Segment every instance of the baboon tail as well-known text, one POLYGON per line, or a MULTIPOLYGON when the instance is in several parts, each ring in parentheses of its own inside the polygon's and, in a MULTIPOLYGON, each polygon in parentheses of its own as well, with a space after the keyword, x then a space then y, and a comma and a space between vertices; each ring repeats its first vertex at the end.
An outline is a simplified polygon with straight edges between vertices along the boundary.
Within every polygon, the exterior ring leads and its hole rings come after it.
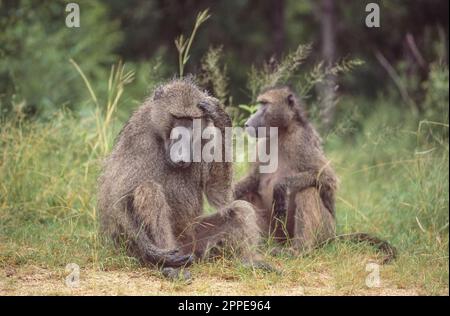
POLYGON ((159 267, 170 267, 175 268, 182 267, 186 267, 192 264, 195 258, 192 254, 184 254, 178 249, 167 250, 159 248, 153 244, 146 234, 135 234, 136 238, 127 238, 123 235, 113 234, 112 238, 116 246, 121 247, 125 245, 128 255, 138 258, 143 264, 159 267))
POLYGON ((153 265, 163 267, 168 267, 177 268, 182 266, 186 267, 192 264, 194 259, 194 256, 190 254, 186 255, 180 254, 179 250, 172 250, 168 251, 160 250, 153 245, 150 247, 151 251, 146 253, 144 256, 145 261, 153 265))
POLYGON ((352 233, 350 234, 338 235, 325 242, 324 245, 334 240, 340 240, 349 241, 357 243, 365 242, 374 247, 381 253, 385 255, 382 261, 382 264, 387 264, 394 260, 397 256, 397 251, 395 247, 391 245, 388 241, 381 239, 373 235, 366 233, 352 233))
POLYGON ((134 196, 130 194, 131 190, 121 198, 125 198, 125 208, 126 210, 125 215, 115 219, 123 227, 127 240, 131 241, 127 249, 129 251, 130 255, 136 257, 144 263, 152 266, 176 268, 181 267, 186 267, 192 264, 195 259, 192 254, 184 254, 178 249, 174 249, 168 250, 159 248, 151 239, 143 228, 142 219, 137 216, 138 211, 134 206, 134 196))

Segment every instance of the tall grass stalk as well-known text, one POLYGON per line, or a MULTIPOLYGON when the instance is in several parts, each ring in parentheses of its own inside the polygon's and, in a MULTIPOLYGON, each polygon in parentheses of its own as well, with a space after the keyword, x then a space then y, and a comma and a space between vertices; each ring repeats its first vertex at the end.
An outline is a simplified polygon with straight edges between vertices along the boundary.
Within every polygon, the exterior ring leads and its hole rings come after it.
POLYGON ((198 29, 205 22, 210 18, 209 10, 207 8, 206 10, 199 12, 196 19, 191 35, 186 39, 182 33, 178 38, 175 39, 175 45, 177 49, 178 53, 179 67, 179 73, 180 79, 184 74, 184 69, 190 57, 189 53, 194 39, 198 29))
POLYGON ((70 61, 82 78, 87 88, 96 107, 95 109, 96 131, 96 141, 93 146, 93 153, 97 153, 97 148, 100 148, 99 155, 102 156, 106 155, 109 151, 111 146, 111 138, 108 132, 110 129, 113 118, 113 114, 116 112, 120 99, 123 94, 125 86, 133 81, 134 75, 134 71, 125 71, 125 66, 120 60, 116 67, 116 65, 112 65, 108 82, 107 100, 103 108, 100 104, 91 84, 82 70, 76 62, 72 58, 70 61))

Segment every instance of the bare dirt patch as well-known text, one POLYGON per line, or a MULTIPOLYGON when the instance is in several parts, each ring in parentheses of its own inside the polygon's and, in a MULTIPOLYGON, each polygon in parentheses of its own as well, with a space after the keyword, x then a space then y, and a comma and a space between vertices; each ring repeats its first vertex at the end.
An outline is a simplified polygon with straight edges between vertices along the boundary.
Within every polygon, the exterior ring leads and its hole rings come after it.
POLYGON ((387 287, 347 290, 349 289, 337 289, 333 284, 333 278, 327 275, 323 276, 320 286, 301 286, 301 281, 278 282, 274 284, 263 283, 256 286, 247 281, 233 280, 193 274, 193 281, 189 284, 177 282, 170 282, 161 278, 156 272, 145 269, 137 269, 133 271, 102 271, 91 269, 81 270, 79 286, 72 288, 67 286, 65 280, 67 274, 63 271, 54 271, 34 266, 27 266, 18 268, 3 268, 0 274, 0 295, 416 295, 420 293, 415 289, 399 289, 392 287, 387 287))

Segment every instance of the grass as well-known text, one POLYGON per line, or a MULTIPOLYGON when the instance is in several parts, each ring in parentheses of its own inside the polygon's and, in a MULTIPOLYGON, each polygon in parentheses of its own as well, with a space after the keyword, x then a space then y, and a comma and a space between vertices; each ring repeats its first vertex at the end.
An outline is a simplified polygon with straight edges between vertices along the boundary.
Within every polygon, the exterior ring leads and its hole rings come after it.
MULTIPOLYGON (((367 246, 342 243, 331 244, 305 257, 272 256, 266 255, 267 260, 282 270, 283 274, 265 273, 245 268, 238 263, 224 259, 194 265, 191 269, 194 280, 191 285, 163 280, 158 272, 141 267, 134 259, 115 249, 99 235, 96 205, 96 183, 102 151, 95 150, 99 135, 97 115, 78 117, 67 111, 58 112, 51 121, 26 121, 19 118, 0 122, 0 295, 24 294, 248 294, 300 295, 305 294, 369 295, 398 294, 448 295, 449 269, 448 245, 449 227, 449 170, 448 126, 425 121, 421 123, 407 117, 386 103, 361 121, 361 131, 353 137, 347 137, 349 133, 344 127, 339 127, 326 138, 326 150, 341 180, 337 208, 339 233, 362 231, 371 232, 388 239, 399 249, 399 258, 392 264, 380 267, 381 287, 368 289, 365 282, 367 275, 366 264, 377 259, 377 253, 367 246), (65 265, 77 262, 81 270, 81 286, 73 289, 65 286, 65 265)), ((108 137, 113 137, 120 127, 120 123, 113 120, 109 124, 108 137)), ((243 164, 235 167, 238 178, 247 170, 243 164)))

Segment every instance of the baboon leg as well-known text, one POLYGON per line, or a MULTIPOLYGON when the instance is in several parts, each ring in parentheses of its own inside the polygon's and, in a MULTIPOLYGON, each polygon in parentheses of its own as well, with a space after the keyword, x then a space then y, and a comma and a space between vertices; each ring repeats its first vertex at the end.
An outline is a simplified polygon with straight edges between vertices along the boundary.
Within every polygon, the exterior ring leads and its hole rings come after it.
POLYGON ((280 243, 284 243, 285 242, 294 235, 295 215, 296 211, 295 194, 293 194, 288 196, 286 205, 287 209, 285 213, 277 215, 276 216, 275 203, 270 211, 269 235, 276 241, 280 243))
POLYGON ((194 253, 197 258, 209 258, 220 254, 224 251, 229 251, 233 254, 250 261, 254 260, 257 256, 255 251, 259 241, 260 236, 256 221, 255 211, 252 205, 246 201, 238 200, 231 203, 226 207, 213 214, 198 217, 183 234, 180 238, 182 245, 183 253, 194 253))
POLYGON ((169 216, 171 212, 170 208, 167 202, 161 186, 159 184, 152 182, 147 182, 140 185, 134 190, 133 199, 133 214, 138 223, 141 223, 142 227, 153 242, 156 247, 163 249, 174 249, 176 245, 175 237, 173 233, 169 216))
POLYGON ((252 192, 247 192, 242 195, 240 199, 251 203, 255 209, 256 217, 256 221, 259 228, 260 232, 264 237, 268 237, 270 233, 271 217, 271 211, 264 208, 262 199, 258 193, 252 192))
POLYGON ((131 243, 129 250, 131 254, 138 257, 145 263, 156 265, 171 267, 179 267, 191 263, 192 259, 190 256, 182 255, 178 254, 174 234, 173 234, 169 219, 170 210, 160 186, 152 182, 147 182, 136 187, 128 201, 127 210, 127 216, 123 217, 121 225, 128 234, 127 238, 131 243))
POLYGON ((335 236, 335 218, 324 205, 317 189, 311 187, 298 192, 295 197, 295 213, 294 217, 292 243, 294 248, 299 251, 308 251, 324 241, 335 236))

